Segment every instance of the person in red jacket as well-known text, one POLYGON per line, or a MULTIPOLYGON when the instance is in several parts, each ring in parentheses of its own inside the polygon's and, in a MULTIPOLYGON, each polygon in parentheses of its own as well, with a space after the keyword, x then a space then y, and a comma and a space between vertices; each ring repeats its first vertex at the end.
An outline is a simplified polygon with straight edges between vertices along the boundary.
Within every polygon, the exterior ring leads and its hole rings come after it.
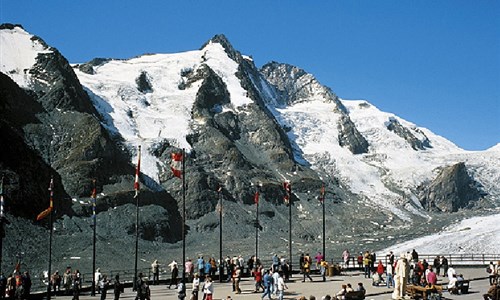
POLYGON ((381 260, 379 260, 377 267, 377 272, 379 275, 382 280, 382 275, 384 274, 385 270, 385 268, 381 260))

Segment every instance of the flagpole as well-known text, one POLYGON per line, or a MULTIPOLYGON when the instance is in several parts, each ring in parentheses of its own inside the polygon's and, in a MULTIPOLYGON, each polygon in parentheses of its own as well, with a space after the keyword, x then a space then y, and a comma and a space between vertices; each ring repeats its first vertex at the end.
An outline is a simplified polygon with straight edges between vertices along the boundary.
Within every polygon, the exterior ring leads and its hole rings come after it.
POLYGON ((222 192, 222 188, 220 185, 218 189, 219 207, 219 280, 221 284, 223 281, 223 273, 224 269, 223 264, 222 243, 223 236, 222 231, 222 223, 223 219, 222 208, 222 195, 221 190, 222 192))
MULTIPOLYGON (((48 277, 47 296, 47 300, 51 300, 51 288, 50 279, 51 275, 52 253, 52 246, 53 224, 53 209, 51 209, 49 213, 49 249, 48 270, 48 277)), ((48 207, 53 207, 53 178, 52 176, 51 181, 51 182, 49 186, 50 196, 50 206, 48 207)))
POLYGON ((138 287, 137 286, 137 279, 138 273, 137 275, 138 267, 138 247, 139 225, 139 179, 138 179, 140 171, 140 161, 141 151, 141 147, 139 144, 138 148, 138 152, 139 154, 138 158, 138 162, 136 170, 135 182, 134 184, 135 194, 134 198, 136 199, 136 225, 135 246, 135 255, 134 274, 133 291, 136 291, 138 287))
POLYGON ((183 269, 182 276, 182 283, 184 284, 186 283, 185 278, 186 274, 185 270, 186 246, 185 236, 186 214, 186 193, 185 172, 185 150, 183 147, 182 152, 182 186, 183 204, 182 213, 183 217, 182 228, 182 236, 183 240, 182 247, 182 265, 183 269))
POLYGON ((292 200, 291 185, 289 181, 287 184, 286 192, 288 197, 289 218, 289 272, 291 278, 292 272, 292 265, 293 267, 292 260, 292 200))
POLYGON ((4 182, 4 177, 2 174, 0 185, 0 234, 1 232, 0 239, 0 275, 2 270, 3 249, 3 239, 5 235, 4 222, 4 217, 5 219, 4 212, 4 200, 3 196, 4 196, 3 190, 4 182))
POLYGON ((93 254, 92 275, 92 279, 91 296, 95 296, 95 292, 96 284, 95 280, 96 262, 96 180, 94 180, 96 179, 92 180, 93 186, 91 198, 92 198, 92 208, 93 230, 93 254))
POLYGON ((325 227, 326 229, 325 222, 325 188, 324 183, 322 186, 320 200, 321 198, 322 206, 322 211, 323 217, 322 221, 323 229, 322 235, 323 245, 323 255, 325 262, 326 260, 326 249, 325 238, 326 240, 325 233, 325 227))
MULTIPOLYGON (((256 229, 255 244, 255 253, 256 261, 258 258, 258 249, 259 225, 260 227, 259 220, 259 203, 258 199, 259 195, 257 194, 256 199, 257 199, 256 204, 256 220, 255 225, 256 229)), ((258 188, 257 187, 257 192, 258 194, 259 193, 258 188)))

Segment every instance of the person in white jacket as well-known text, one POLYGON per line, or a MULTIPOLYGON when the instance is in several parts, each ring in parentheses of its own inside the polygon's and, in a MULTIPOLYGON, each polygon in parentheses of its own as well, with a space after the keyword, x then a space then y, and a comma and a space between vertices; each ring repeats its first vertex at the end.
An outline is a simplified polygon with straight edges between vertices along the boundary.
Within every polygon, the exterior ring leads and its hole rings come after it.
POLYGON ((284 292, 285 289, 289 289, 288 288, 284 281, 282 274, 282 272, 278 272, 279 276, 277 282, 278 298, 279 300, 283 300, 284 292))
POLYGON ((394 275, 395 287, 394 291, 392 295, 392 299, 403 299, 405 295, 406 291, 406 286, 408 281, 409 271, 409 264, 406 258, 404 253, 402 253, 399 260, 397 262, 394 271, 394 275))

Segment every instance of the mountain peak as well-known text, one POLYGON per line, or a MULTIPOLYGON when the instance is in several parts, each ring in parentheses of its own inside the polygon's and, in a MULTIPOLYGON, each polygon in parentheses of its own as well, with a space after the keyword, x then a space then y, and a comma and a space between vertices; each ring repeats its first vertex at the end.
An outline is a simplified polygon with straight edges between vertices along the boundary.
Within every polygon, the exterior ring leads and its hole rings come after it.
POLYGON ((0 24, 0 30, 5 30, 3 29, 11 30, 15 29, 17 27, 24 30, 23 26, 19 24, 3 23, 4 24, 0 24))
POLYGON ((205 48, 208 44, 213 43, 217 43, 221 45, 224 49, 227 54, 230 58, 238 63, 242 62, 242 57, 240 53, 236 50, 234 48, 224 34, 217 34, 208 41, 204 43, 201 49, 205 48))

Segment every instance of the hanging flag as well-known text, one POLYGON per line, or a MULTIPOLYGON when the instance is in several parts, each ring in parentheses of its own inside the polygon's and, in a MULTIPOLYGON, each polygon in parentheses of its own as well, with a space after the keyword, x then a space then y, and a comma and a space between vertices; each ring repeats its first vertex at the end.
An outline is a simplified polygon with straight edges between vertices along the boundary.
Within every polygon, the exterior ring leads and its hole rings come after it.
POLYGON ((93 216, 95 219, 96 209, 96 179, 92 180, 93 186, 91 194, 92 210, 93 216))
POLYGON ((256 191, 254 196, 254 200, 255 204, 258 204, 259 200, 259 193, 260 192, 256 191))
POLYGON ((53 209, 53 203, 54 187, 54 182, 52 177, 51 180, 49 184, 49 188, 48 189, 50 193, 50 199, 49 208, 53 209))
POLYGON ((137 197, 139 193, 140 187, 139 179, 140 171, 141 152, 141 147, 139 144, 138 151, 138 160, 136 168, 135 179, 134 186, 135 192, 135 196, 133 197, 137 197))
POLYGON ((49 208, 45 209, 45 210, 38 214, 36 220, 39 221, 43 219, 49 215, 52 212, 53 208, 53 200, 54 186, 54 182, 52 177, 51 179, 48 190, 49 190, 50 196, 50 201, 49 208))
POLYGON ((4 202, 3 191, 4 177, 2 176, 0 184, 0 218, 3 218, 4 216, 4 202))
POLYGON ((325 193, 325 187, 323 184, 320 190, 320 199, 319 197, 320 202, 323 202, 324 201, 325 193))
POLYGON ((50 207, 40 213, 38 215, 36 219, 38 221, 42 220, 43 219, 49 215, 52 211, 52 207, 50 207))
POLYGON ((171 162, 171 168, 172 172, 175 177, 182 178, 182 164, 183 156, 182 152, 180 153, 172 153, 171 156, 172 161, 171 162))
POLYGON ((291 187, 290 182, 286 181, 283 184, 284 190, 285 188, 285 192, 284 201, 287 206, 288 205, 290 201, 290 199, 291 187))

